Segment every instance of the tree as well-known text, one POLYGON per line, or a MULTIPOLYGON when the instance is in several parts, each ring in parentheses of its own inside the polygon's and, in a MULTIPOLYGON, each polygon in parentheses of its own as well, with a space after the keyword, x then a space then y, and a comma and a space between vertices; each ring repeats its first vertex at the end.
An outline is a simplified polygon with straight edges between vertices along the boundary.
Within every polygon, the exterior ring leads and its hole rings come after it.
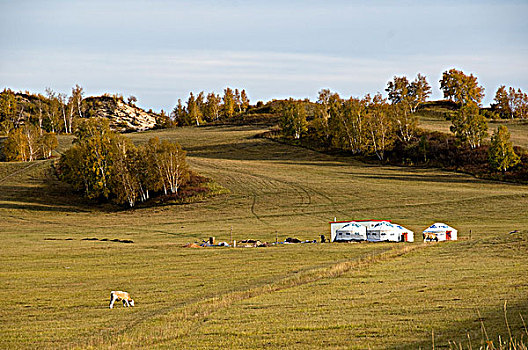
POLYGON ((241 108, 242 104, 240 92, 236 87, 235 91, 234 98, 236 109, 238 113, 241 113, 242 109, 241 108))
POLYGON ((307 132, 306 111, 301 101, 296 101, 290 98, 285 104, 283 108, 282 113, 280 124, 283 135, 287 137, 292 137, 295 139, 300 139, 303 133, 307 132))
POLYGON ((352 97, 344 102, 343 109, 343 117, 342 122, 348 146, 347 148, 356 154, 361 152, 363 145, 365 120, 367 113, 367 107, 370 102, 370 96, 368 95, 362 99, 352 97))
POLYGON ((338 101, 341 99, 337 93, 330 92, 332 91, 328 89, 324 89, 319 92, 318 99, 316 103, 315 115, 312 124, 316 134, 316 138, 320 140, 326 147, 330 146, 332 141, 331 118, 331 107, 332 101, 338 101))
POLYGON ((394 123, 397 133, 398 138, 403 142, 407 143, 414 137, 418 128, 418 119, 416 115, 409 112, 409 109, 405 105, 401 104, 396 104, 390 106, 388 110, 394 123))
POLYGON ((44 103, 45 97, 40 94, 39 94, 35 96, 37 98, 35 103, 36 107, 35 114, 37 115, 38 125, 38 126, 42 133, 43 127, 43 122, 44 118, 43 117, 44 103))
POLYGON ((424 75, 418 74, 414 81, 410 83, 405 76, 401 77, 394 77, 392 81, 388 82, 386 90, 388 93, 388 98, 391 102, 392 106, 391 110, 398 132, 398 136, 402 142, 410 142, 416 131, 418 122, 417 117, 412 114, 416 112, 417 107, 426 100, 431 93, 431 89, 424 75))
POLYGON ((18 126, 17 123, 17 102, 15 93, 11 90, 6 88, 0 94, 0 132, 7 134, 13 129, 18 126))
POLYGON ((75 133, 76 137, 73 146, 62 155, 58 166, 60 179, 69 183, 77 190, 84 192, 85 196, 89 198, 112 200, 120 204, 125 204, 131 207, 135 205, 137 201, 146 201, 149 197, 149 191, 159 191, 163 189, 165 194, 170 193, 177 194, 179 188, 189 179, 189 172, 185 157, 185 153, 179 144, 170 142, 165 140, 160 142, 158 138, 150 139, 146 145, 137 147, 127 138, 110 130, 107 119, 91 118, 82 121, 75 133))
POLYGON ((395 76, 392 81, 388 82, 386 90, 388 94, 388 98, 393 105, 398 104, 402 104, 409 109, 410 113, 414 113, 419 105, 427 100, 427 99, 431 93, 431 88, 426 79, 427 78, 419 73, 413 82, 409 82, 405 76, 399 77, 395 76))
POLYGON ((405 76, 401 77, 394 76, 393 81, 389 81, 385 90, 388 94, 388 99, 393 104, 404 103, 408 103, 410 94, 410 85, 408 80, 405 76))
POLYGON ((235 97, 232 89, 228 87, 228 88, 224 89, 223 104, 223 116, 228 119, 233 117, 233 116, 235 112, 235 97))
POLYGON ((488 130, 487 122, 484 116, 479 112, 479 108, 476 103, 471 102, 461 107, 452 120, 451 130, 457 138, 464 142, 467 142, 472 149, 480 146, 482 141, 488 134, 487 130, 488 130))
POLYGON ((196 99, 191 91, 189 98, 187 102, 187 106, 188 118, 194 123, 198 126, 202 123, 203 123, 202 114, 203 96, 203 92, 200 93, 196 99))
POLYGON ((174 121, 177 126, 187 126, 191 124, 191 122, 189 116, 186 109, 183 107, 181 99, 178 99, 178 101, 177 106, 173 109, 172 113, 172 117, 174 121))
MULTIPOLYGON (((79 172, 83 173, 83 180, 86 181, 85 186, 85 195, 89 198, 104 198, 108 199, 111 193, 109 186, 109 180, 111 176, 111 163, 112 141, 116 134, 110 130, 109 121, 105 118, 90 118, 82 121, 79 125, 75 133, 76 137, 74 144, 72 153, 75 155, 81 155, 82 159, 77 162, 74 172, 79 172)), ((65 154, 67 158, 70 155, 69 150, 65 154)))
POLYGON ((411 82, 409 89, 410 90, 411 102, 410 101, 411 108, 411 112, 414 113, 419 105, 427 100, 431 93, 431 87, 427 81, 426 77, 418 73, 417 76, 413 82, 411 82))
POLYGON ((111 154, 112 171, 111 182, 111 191, 115 194, 117 203, 126 203, 132 208, 135 204, 139 195, 139 180, 135 173, 133 158, 135 153, 135 147, 130 140, 120 135, 116 135, 111 144, 113 148, 111 154))
POLYGON ((134 96, 132 95, 128 97, 127 101, 128 105, 135 106, 136 101, 137 103, 137 98, 134 96))
POLYGON ((130 150, 131 154, 129 158, 131 164, 130 165, 131 169, 137 180, 139 197, 141 201, 147 201, 150 197, 150 191, 160 191, 162 188, 162 182, 156 164, 154 163, 155 157, 155 147, 151 147, 151 144, 159 143, 158 137, 149 139, 147 144, 141 147, 137 147, 130 150))
POLYGON ((157 128, 170 128, 174 126, 173 121, 162 108, 160 112, 160 113, 155 115, 156 125, 157 128))
POLYGON ((41 134, 39 142, 41 148, 42 156, 47 159, 51 158, 53 150, 57 149, 58 143, 57 137, 55 134, 46 132, 41 134))
POLYGON ((165 194, 168 194, 169 190, 173 194, 177 194, 180 187, 183 184, 188 180, 189 176, 188 166, 185 159, 186 153, 178 143, 172 143, 164 139, 160 144, 159 139, 155 138, 149 142, 150 151, 152 152, 153 162, 158 172, 159 177, 165 194))
POLYGON ((376 94, 369 105, 365 123, 366 139, 364 146, 366 153, 371 154, 375 154, 380 161, 384 160, 386 151, 390 149, 395 140, 394 126, 389 113, 389 106, 386 101, 380 94, 376 94))
POLYGON ((212 92, 207 95, 207 99, 205 103, 204 116, 205 120, 209 122, 215 121, 219 120, 219 114, 221 106, 221 101, 222 101, 221 97, 213 92, 212 92))
POLYGON ((528 96, 527 94, 522 92, 520 88, 516 91, 512 88, 510 88, 510 95, 513 95, 513 112, 515 116, 515 117, 519 118, 524 119, 528 118, 528 96))
POLYGON ((508 129, 506 126, 500 125, 497 130, 492 136, 488 156, 490 166, 494 169, 503 172, 519 163, 521 158, 514 152, 512 143, 510 140, 510 134, 508 129))
POLYGON ((444 72, 441 80, 440 81, 440 87, 443 91, 444 97, 464 105, 473 102, 478 105, 480 104, 484 96, 484 88, 478 85, 477 78, 471 74, 469 76, 464 74, 463 72, 455 69, 453 69, 444 72))
POLYGON ((48 101, 45 106, 45 110, 47 119, 47 130, 54 133, 59 131, 60 127, 61 119, 61 102, 56 93, 49 87, 45 89, 48 101))
POLYGON ((243 89, 240 94, 242 112, 244 112, 249 108, 250 102, 250 101, 245 90, 243 89))
POLYGON ((57 100, 59 104, 60 111, 63 118, 63 122, 64 132, 68 133, 69 130, 68 125, 67 110, 68 112, 68 98, 66 94, 60 93, 57 96, 57 100))
POLYGON ((333 94, 329 99, 329 128, 331 135, 332 145, 337 148, 350 151, 353 153, 360 153, 362 149, 363 134, 368 96, 364 99, 352 98, 344 100, 333 94))
POLYGON ((504 85, 501 85, 497 90, 494 99, 496 103, 494 105, 495 110, 503 117, 509 117, 514 118, 513 108, 514 110, 513 100, 504 85))
POLYGON ((72 101, 72 106, 74 107, 76 114, 75 114, 78 118, 82 118, 84 117, 82 111, 82 105, 84 93, 83 88, 77 84, 72 89, 72 97, 71 95, 72 101))
POLYGON ((38 159, 41 155, 39 146, 41 141, 39 129, 32 124, 28 124, 16 129, 10 133, 5 141, 3 153, 7 161, 32 161, 38 159))

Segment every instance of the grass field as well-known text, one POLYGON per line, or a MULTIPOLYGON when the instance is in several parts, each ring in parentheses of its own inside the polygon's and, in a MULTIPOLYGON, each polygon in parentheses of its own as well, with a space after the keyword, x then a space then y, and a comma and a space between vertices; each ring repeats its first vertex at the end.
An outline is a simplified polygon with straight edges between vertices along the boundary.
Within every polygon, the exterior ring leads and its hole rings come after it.
MULTIPOLYGON (((225 187, 230 192, 203 202, 123 211, 107 205, 94 205, 77 197, 51 175, 51 161, 0 164, 0 230, 3 239, 0 260, 0 348, 238 348, 430 348, 434 331, 436 348, 446 347, 449 341, 468 342, 468 333, 476 346, 484 339, 476 310, 481 313, 489 337, 508 336, 502 309, 507 299, 510 330, 517 339, 524 335, 519 314, 528 320, 528 215, 528 186, 491 182, 440 170, 366 165, 348 158, 338 158, 253 137, 264 130, 254 127, 208 127, 157 131, 128 135, 139 144, 154 136, 179 141, 187 151, 191 168, 225 187), (339 219, 389 218, 419 233, 433 222, 444 221, 458 228, 461 241, 439 244, 305 244, 253 249, 187 249, 181 245, 214 236, 220 240, 251 238, 272 241, 292 236, 311 240, 328 233, 328 220, 339 219), (136 300, 136 307, 108 309, 110 290, 128 290, 136 300), (83 238, 134 240, 130 244, 108 241, 88 241, 83 238), (522 233, 507 234, 514 229, 522 233)), ((69 146, 71 138, 61 138, 59 152, 69 146)))
MULTIPOLYGON (((528 123, 517 121, 500 120, 502 121, 490 121, 488 124, 489 140, 491 136, 497 130, 499 125, 506 125, 511 135, 511 140, 514 145, 528 149, 528 123)), ((436 131, 447 133, 450 133, 450 127, 452 124, 450 120, 445 120, 445 118, 426 115, 421 115, 419 118, 419 123, 420 127, 427 130, 436 131)))

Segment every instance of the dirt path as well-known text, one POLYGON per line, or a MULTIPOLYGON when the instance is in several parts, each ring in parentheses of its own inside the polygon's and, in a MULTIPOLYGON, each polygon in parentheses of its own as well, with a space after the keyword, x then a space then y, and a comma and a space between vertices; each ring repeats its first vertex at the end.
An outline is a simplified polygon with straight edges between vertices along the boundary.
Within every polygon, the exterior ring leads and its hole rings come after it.
POLYGON ((6 180, 16 175, 18 175, 28 171, 30 169, 38 165, 42 164, 47 161, 32 161, 34 162, 29 162, 29 165, 21 169, 19 169, 8 175, 0 179, 0 183, 2 183, 6 180))

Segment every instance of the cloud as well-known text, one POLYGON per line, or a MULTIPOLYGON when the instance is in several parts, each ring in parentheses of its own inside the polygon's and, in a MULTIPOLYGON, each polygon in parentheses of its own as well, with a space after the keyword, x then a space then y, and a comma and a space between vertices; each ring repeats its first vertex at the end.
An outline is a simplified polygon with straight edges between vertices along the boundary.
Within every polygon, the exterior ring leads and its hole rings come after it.
POLYGON ((419 72, 426 75, 433 88, 435 98, 442 97, 438 88, 438 81, 443 71, 454 67, 475 74, 486 88, 488 103, 499 83, 528 89, 528 69, 525 64, 527 55, 492 53, 484 55, 393 55, 375 59, 371 58, 316 54, 261 51, 176 51, 120 54, 115 53, 73 52, 57 52, 50 54, 29 51, 7 54, 0 66, 0 80, 8 83, 11 88, 35 91, 42 91, 48 85, 59 91, 68 92, 71 86, 78 83, 85 87, 88 94, 113 93, 133 94, 138 97, 141 105, 155 109, 171 109, 178 97, 185 99, 189 91, 214 90, 220 93, 225 86, 246 88, 253 100, 287 96, 315 98, 321 88, 329 87, 345 96, 357 96, 369 93, 383 92, 387 82, 395 75, 405 75, 412 78, 419 72))

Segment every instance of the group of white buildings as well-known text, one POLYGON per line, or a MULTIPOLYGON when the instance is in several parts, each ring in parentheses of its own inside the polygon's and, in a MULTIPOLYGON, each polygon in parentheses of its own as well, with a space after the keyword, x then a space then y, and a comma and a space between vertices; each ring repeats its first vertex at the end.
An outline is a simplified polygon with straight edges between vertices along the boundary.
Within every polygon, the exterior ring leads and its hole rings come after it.
MULTIPOLYGON (((414 233, 408 229, 389 220, 356 220, 354 221, 336 221, 330 222, 331 238, 331 242, 348 241, 366 241, 379 242, 383 241, 398 242, 414 242, 414 233)), ((424 241, 434 241, 457 240, 457 230, 443 223, 435 223, 423 231, 423 237, 424 241)))

